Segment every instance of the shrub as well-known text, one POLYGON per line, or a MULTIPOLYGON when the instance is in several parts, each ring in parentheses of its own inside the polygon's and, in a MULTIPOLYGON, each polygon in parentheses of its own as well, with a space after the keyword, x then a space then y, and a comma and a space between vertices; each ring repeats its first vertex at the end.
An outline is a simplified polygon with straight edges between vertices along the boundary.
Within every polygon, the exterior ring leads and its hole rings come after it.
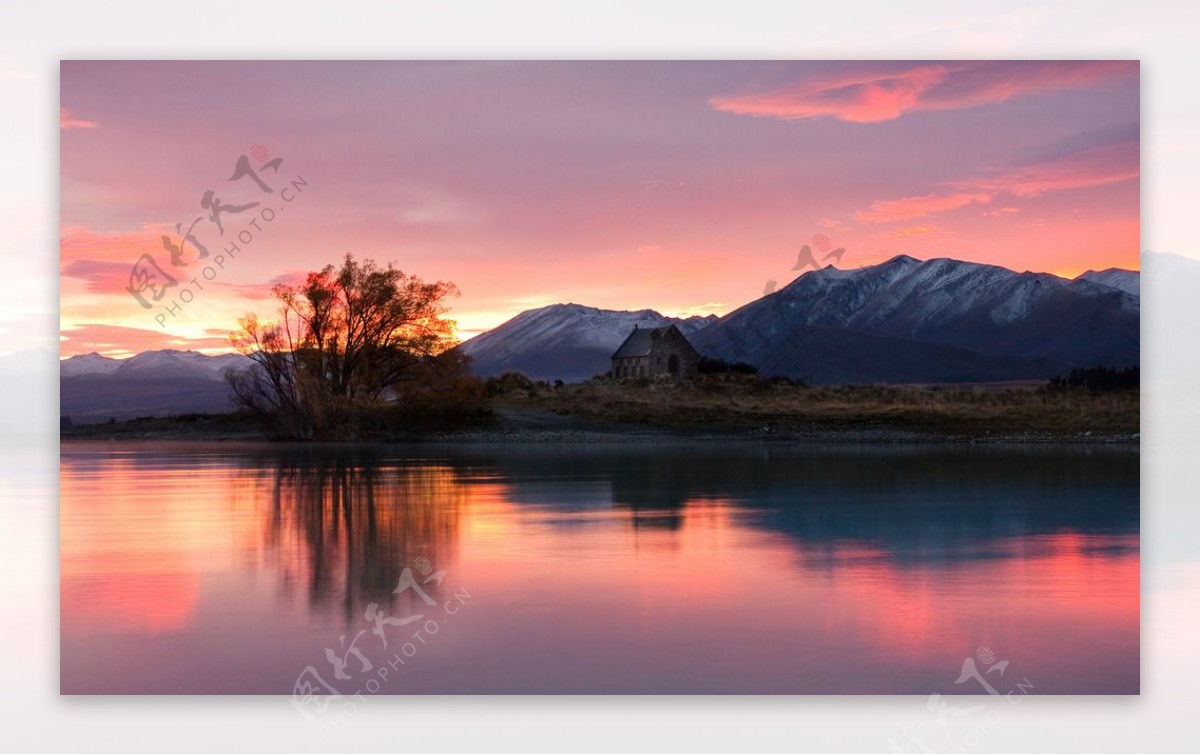
POLYGON ((1120 369, 1100 366, 1089 368, 1074 368, 1065 376, 1054 377, 1048 382, 1051 388, 1063 390, 1080 389, 1103 392, 1137 389, 1140 385, 1140 371, 1138 367, 1131 367, 1120 369))

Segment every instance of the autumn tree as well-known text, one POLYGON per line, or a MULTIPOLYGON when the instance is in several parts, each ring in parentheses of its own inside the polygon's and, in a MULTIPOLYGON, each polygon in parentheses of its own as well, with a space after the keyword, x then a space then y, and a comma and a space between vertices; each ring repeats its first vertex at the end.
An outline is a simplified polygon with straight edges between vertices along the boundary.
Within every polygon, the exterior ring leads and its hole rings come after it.
POLYGON ((454 322, 445 318, 447 298, 458 294, 455 285, 441 281, 429 283, 389 266, 382 268, 372 260, 358 261, 348 254, 338 269, 331 265, 309 274, 301 286, 277 285, 272 290, 279 304, 278 319, 265 323, 252 313, 239 320, 240 330, 230 335, 234 346, 254 362, 249 368, 231 373, 228 378, 238 405, 274 422, 285 435, 298 438, 357 437, 367 422, 385 415, 401 395, 411 396, 416 384, 431 386, 442 380, 457 380, 466 374, 466 361, 455 351, 454 322))

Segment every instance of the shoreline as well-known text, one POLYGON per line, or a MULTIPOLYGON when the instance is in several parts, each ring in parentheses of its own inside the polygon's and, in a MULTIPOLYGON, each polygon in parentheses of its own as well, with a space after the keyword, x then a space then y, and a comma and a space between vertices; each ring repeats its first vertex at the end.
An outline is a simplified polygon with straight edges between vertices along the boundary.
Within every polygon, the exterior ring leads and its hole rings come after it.
POLYGON ((962 433, 943 433, 891 427, 883 423, 861 427, 818 426, 801 430, 776 431, 771 429, 749 430, 715 426, 711 428, 669 428, 588 420, 584 418, 523 412, 519 415, 501 415, 496 425, 453 430, 414 432, 389 438, 335 441, 311 441, 270 438, 258 428, 217 415, 186 420, 171 417, 139 419, 125 422, 77 425, 60 429, 60 441, 231 442, 257 442, 282 445, 297 444, 363 445, 394 444, 467 444, 471 445, 504 444, 590 445, 595 444, 691 444, 706 445, 734 443, 868 445, 1015 445, 1140 446, 1140 433, 1060 433, 1045 431, 962 433))

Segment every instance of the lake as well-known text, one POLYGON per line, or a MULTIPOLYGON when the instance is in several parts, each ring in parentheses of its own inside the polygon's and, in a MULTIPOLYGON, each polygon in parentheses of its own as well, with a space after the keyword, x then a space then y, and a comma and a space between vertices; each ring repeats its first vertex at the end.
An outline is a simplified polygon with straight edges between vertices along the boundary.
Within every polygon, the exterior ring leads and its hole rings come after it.
POLYGON ((783 444, 369 445, 65 441, 61 447, 61 689, 63 693, 285 693, 312 718, 335 696, 449 693, 1004 693, 1027 694, 1137 693, 1139 689, 1139 452, 1127 447, 833 446, 783 444))

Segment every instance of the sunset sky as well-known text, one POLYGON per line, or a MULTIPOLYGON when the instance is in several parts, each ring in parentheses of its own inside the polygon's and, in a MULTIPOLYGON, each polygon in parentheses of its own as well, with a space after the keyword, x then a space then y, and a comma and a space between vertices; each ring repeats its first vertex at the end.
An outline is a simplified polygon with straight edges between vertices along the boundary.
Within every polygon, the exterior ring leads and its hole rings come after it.
POLYGON ((229 351, 227 336, 243 313, 273 314, 270 287, 354 253, 424 277, 455 282, 462 294, 450 304, 464 339, 528 309, 568 301, 611 309, 653 308, 668 315, 724 314, 762 295, 768 280, 787 285, 800 247, 820 234, 845 251, 840 268, 872 264, 904 252, 917 258, 949 257, 1072 276, 1090 268, 1139 267, 1139 71, 1137 62, 63 62, 61 72, 61 348, 64 356, 94 351, 118 357, 155 347, 229 351), (178 283, 147 310, 127 291, 132 267, 146 253, 178 283), (211 255, 201 262, 190 245, 176 268, 162 242, 198 220, 192 233, 211 255), (222 213, 223 237, 200 202, 209 189, 226 207, 259 206, 222 213), (242 155, 269 195, 248 176, 229 181, 242 155), (226 258, 210 280, 201 273, 219 254, 226 258), (234 259, 221 251, 232 243, 242 247, 234 259), (165 308, 192 291, 173 315, 165 308), (238 244, 243 229, 254 241, 238 244))

